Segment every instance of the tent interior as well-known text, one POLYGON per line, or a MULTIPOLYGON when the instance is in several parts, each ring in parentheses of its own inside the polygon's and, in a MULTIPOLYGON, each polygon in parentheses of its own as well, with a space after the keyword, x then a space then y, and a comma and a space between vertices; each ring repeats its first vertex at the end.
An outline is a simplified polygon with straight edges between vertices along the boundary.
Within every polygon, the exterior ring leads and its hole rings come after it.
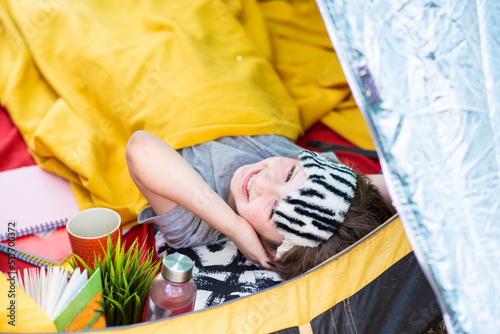
MULTIPOLYGON (((493 223, 499 212, 498 198, 498 115, 492 111, 498 103, 498 70, 492 57, 499 48, 492 35, 495 13, 500 14, 500 5, 485 3, 436 2, 309 0, 199 0, 184 2, 146 0, 126 3, 122 1, 3 0, 0 9, 0 175, 33 167, 65 181, 79 210, 103 206, 119 213, 127 246, 137 239, 154 249, 155 260, 175 250, 159 247, 161 241, 152 225, 137 225, 138 213, 148 204, 129 176, 124 152, 130 136, 139 129, 155 134, 177 150, 227 136, 282 135, 313 151, 333 151, 340 161, 365 174, 383 174, 398 214, 354 245, 309 272, 287 282, 247 260, 229 243, 221 248, 223 262, 212 261, 206 246, 177 250, 195 258, 201 297, 194 312, 170 319, 116 327, 65 327, 69 331, 109 332, 171 331, 257 333, 424 333, 443 319, 449 332, 494 332, 498 327, 498 284, 492 263, 498 263, 500 233, 493 223)), ((17 328, 2 320, 1 331, 43 332, 54 331, 54 324, 36 309, 17 304, 17 328), (28 321, 30 311, 38 316, 28 321)), ((3 201, 16 194, 29 194, 32 186, 20 178, 1 185, 3 201)), ((8 254, 0 252, 0 272, 11 272, 8 254)), ((37 266, 16 258, 15 271, 37 266)), ((23 197, 18 199, 27 212, 33 205, 23 197)), ((2 319, 10 312, 1 310, 2 319)))

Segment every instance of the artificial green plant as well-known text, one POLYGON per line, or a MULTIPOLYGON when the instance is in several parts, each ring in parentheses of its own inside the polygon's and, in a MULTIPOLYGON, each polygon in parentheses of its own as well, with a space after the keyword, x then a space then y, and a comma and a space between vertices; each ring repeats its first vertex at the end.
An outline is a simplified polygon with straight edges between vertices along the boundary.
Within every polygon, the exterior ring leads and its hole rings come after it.
POLYGON ((146 305, 148 293, 151 287, 158 268, 158 261, 153 260, 154 252, 154 248, 149 248, 147 252, 142 256, 145 244, 144 242, 140 248, 137 238, 125 253, 125 244, 122 245, 119 236, 115 247, 109 234, 107 244, 107 250, 102 258, 94 253, 94 264, 92 269, 78 256, 73 254, 69 262, 73 268, 77 268, 77 261, 81 263, 87 270, 90 277, 98 267, 100 269, 102 284, 102 304, 107 326, 112 326, 127 325, 141 322, 144 309, 146 305))

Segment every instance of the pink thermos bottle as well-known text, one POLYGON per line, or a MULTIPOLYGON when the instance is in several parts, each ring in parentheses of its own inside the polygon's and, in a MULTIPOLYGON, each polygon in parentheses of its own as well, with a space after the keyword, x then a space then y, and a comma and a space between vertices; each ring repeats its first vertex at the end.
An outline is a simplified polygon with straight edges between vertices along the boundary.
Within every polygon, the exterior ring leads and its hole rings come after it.
POLYGON ((151 321, 174 316, 193 311, 196 297, 197 287, 192 277, 193 261, 188 257, 178 253, 174 253, 163 258, 161 272, 155 279, 152 284, 146 317, 146 321, 151 321))

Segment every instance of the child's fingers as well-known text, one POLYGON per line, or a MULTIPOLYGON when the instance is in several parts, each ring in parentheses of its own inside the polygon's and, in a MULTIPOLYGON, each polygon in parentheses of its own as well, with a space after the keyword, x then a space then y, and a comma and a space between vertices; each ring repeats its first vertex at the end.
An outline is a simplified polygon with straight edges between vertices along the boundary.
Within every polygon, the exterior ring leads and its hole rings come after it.
POLYGON ((265 261, 260 263, 261 265, 262 266, 266 269, 270 270, 272 268, 268 261, 268 260, 265 261))

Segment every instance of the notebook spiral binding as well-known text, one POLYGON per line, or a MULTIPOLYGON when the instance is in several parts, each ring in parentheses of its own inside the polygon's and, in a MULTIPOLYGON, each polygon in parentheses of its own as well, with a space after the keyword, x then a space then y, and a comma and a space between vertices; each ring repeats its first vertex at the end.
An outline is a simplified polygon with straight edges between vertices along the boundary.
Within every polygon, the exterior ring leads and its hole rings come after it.
POLYGON ((39 267, 49 268, 51 267, 58 266, 50 261, 46 261, 42 259, 26 254, 17 250, 15 250, 3 244, 0 244, 0 251, 1 251, 11 256, 28 263, 39 267))
MULTIPOLYGON (((20 229, 15 231, 15 237, 19 237, 31 234, 42 232, 51 229, 58 228, 58 227, 66 225, 67 222, 69 218, 64 218, 56 220, 47 222, 40 224, 35 225, 28 228, 26 228, 20 229)), ((9 238, 9 234, 10 233, 7 232, 0 234, 0 241, 3 241, 8 239, 9 238)))

